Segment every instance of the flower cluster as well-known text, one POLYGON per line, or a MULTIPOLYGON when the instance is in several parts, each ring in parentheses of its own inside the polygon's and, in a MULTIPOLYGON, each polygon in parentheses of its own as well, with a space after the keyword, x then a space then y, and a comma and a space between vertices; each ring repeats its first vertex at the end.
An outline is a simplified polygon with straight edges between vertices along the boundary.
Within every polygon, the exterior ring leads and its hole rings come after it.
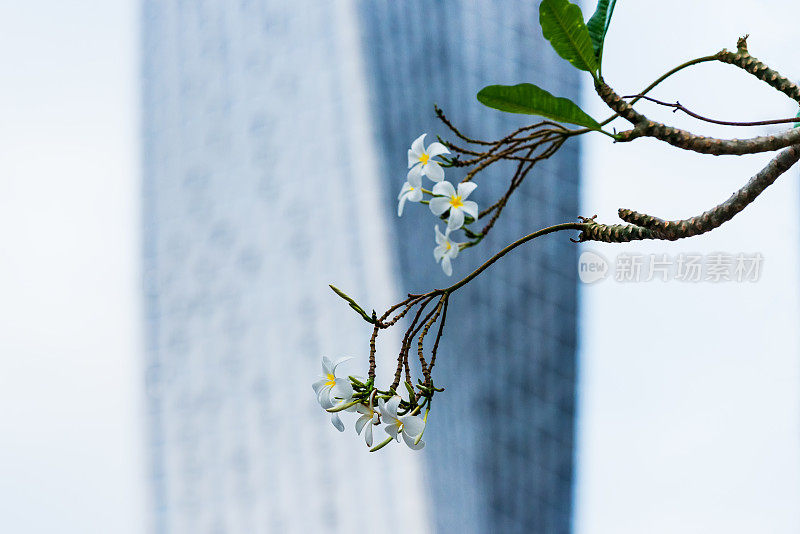
POLYGON ((444 169, 435 157, 450 153, 442 143, 434 142, 425 148, 424 141, 426 134, 421 134, 412 144, 408 152, 408 168, 407 180, 403 185, 398 196, 398 216, 402 216, 406 201, 427 203, 432 213, 441 218, 447 217, 447 225, 444 235, 439 229, 438 224, 435 228, 436 247, 434 251, 434 258, 440 263, 446 275, 452 275, 452 260, 457 257, 458 252, 464 243, 452 241, 449 237, 450 231, 455 231, 463 227, 467 216, 473 221, 477 220, 479 215, 477 203, 467 199, 477 186, 474 182, 460 182, 456 188, 449 182, 444 180, 444 169), (422 187, 422 176, 428 177, 431 181, 436 182, 431 191, 422 187), (423 200, 423 193, 433 197, 427 201, 423 200))
POLYGON ((425 429, 425 419, 417 415, 421 407, 413 396, 406 402, 392 391, 384 392, 374 388, 371 378, 365 383, 352 376, 345 378, 336 375, 336 371, 339 365, 353 358, 342 358, 334 362, 323 356, 322 363, 322 377, 312 384, 318 403, 331 414, 331 421, 334 427, 341 432, 346 430, 338 412, 356 412, 360 415, 355 422, 355 429, 358 435, 363 434, 366 444, 373 451, 378 450, 394 440, 399 442, 401 437, 408 447, 414 450, 422 449, 425 443, 421 439, 425 429), (382 442, 373 447, 374 427, 382 424, 387 437, 382 442))

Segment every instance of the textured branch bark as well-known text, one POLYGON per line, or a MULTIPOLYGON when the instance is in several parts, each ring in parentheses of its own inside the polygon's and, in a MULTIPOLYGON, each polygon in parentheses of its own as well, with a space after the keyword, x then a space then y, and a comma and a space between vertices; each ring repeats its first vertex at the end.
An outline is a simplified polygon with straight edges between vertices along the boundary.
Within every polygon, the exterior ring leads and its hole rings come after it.
POLYGON ((704 154, 719 155, 743 155, 777 150, 800 143, 800 128, 794 128, 776 135, 762 136, 746 139, 721 139, 697 135, 687 131, 650 120, 644 115, 635 110, 606 84, 601 81, 596 83, 596 89, 597 93, 609 107, 634 125, 634 129, 619 133, 616 141, 627 142, 640 137, 653 137, 676 147, 704 154))
POLYGON ((683 220, 667 221, 649 215, 626 209, 619 209, 619 217, 630 224, 626 225, 606 225, 595 223, 593 219, 584 221, 589 225, 580 234, 579 241, 586 241, 590 240, 612 242, 624 242, 647 239, 675 240, 702 234, 720 226, 732 218, 752 202, 781 175, 794 165, 800 158, 800 144, 782 151, 726 201, 698 216, 683 220))
POLYGON ((737 43, 737 52, 731 52, 725 49, 718 54, 719 61, 736 66, 746 71, 796 101, 800 103, 800 87, 756 58, 750 55, 748 51, 746 42, 747 36, 739 39, 737 43))

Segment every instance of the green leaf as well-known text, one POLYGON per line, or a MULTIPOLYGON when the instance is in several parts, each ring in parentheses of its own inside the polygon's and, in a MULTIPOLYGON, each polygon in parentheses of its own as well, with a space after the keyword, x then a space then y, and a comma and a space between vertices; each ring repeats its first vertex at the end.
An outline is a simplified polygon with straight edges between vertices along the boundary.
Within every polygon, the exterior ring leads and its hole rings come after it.
POLYGON ((565 0, 542 0, 539 11, 540 17, 540 23, 544 37, 549 41, 558 54, 579 69, 587 71, 593 74, 598 70, 598 65, 590 35, 583 18, 582 12, 578 6, 565 0))
POLYGON ((608 30, 615 5, 616 0, 599 0, 597 7, 595 12, 586 24, 599 65, 601 61, 605 37, 608 30))
POLYGON ((389 444, 394 438, 390 436, 387 438, 382 442, 377 445, 376 445, 369 450, 369 452, 375 452, 379 450, 389 444))
POLYGON ((594 129, 599 129, 600 125, 571 100, 554 96, 547 91, 533 84, 525 83, 512 86, 493 85, 483 88, 477 95, 477 99, 483 104, 492 108, 507 112, 542 116, 556 121, 569 123, 594 129))
MULTIPOLYGON (((354 310, 366 321, 371 324, 375 323, 374 317, 370 317, 352 298, 347 295, 342 291, 334 286, 329 284, 329 287, 339 296, 349 303, 350 307, 354 310)), ((373 310, 373 315, 375 313, 373 310)))
POLYGON ((356 400, 346 403, 342 402, 332 407, 326 409, 326 411, 330 413, 334 413, 345 410, 350 407, 351 407, 360 402, 360 400, 356 400))
MULTIPOLYGON (((795 128, 800 127, 800 122, 796 122, 794 125, 795 128)), ((800 112, 797 112, 799 113, 795 116, 799 119, 800 119, 800 112)))

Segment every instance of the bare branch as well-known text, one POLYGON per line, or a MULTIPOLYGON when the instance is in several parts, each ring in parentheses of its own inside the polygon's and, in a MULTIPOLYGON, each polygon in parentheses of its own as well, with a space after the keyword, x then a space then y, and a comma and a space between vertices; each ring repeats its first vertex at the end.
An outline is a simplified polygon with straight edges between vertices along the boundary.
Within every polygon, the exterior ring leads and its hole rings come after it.
POLYGON ((638 95, 628 95, 620 97, 626 99, 632 98, 637 99, 644 99, 662 106, 674 108, 672 112, 681 111, 694 118, 703 121, 715 124, 731 126, 742 126, 747 127, 791 123, 798 122, 798 117, 793 117, 781 119, 775 119, 758 121, 742 122, 726 121, 708 118, 693 112, 684 106, 678 101, 672 103, 661 101, 651 97, 640 94, 638 95))
POLYGON ((609 107, 634 125, 633 129, 616 135, 617 141, 624 142, 630 141, 639 137, 653 137, 676 147, 701 153, 716 155, 743 155, 777 150, 800 143, 800 128, 794 128, 775 135, 755 137, 748 139, 720 139, 702 136, 657 122, 649 120, 646 116, 636 111, 618 95, 604 82, 598 81, 595 86, 597 93, 609 107))
POLYGON ((740 212, 751 203, 780 176, 800 159, 800 146, 793 146, 782 151, 726 201, 698 216, 683 220, 667 221, 645 214, 626 209, 619 209, 619 217, 632 224, 628 225, 605 225, 593 222, 581 234, 579 241, 589 241, 624 242, 647 239, 676 240, 701 234, 717 228, 740 212))
POLYGON ((739 67, 764 82, 796 101, 800 103, 800 87, 774 70, 770 68, 762 62, 749 54, 746 41, 748 36, 744 36, 738 40, 736 53, 725 50, 721 51, 718 55, 719 61, 739 67))

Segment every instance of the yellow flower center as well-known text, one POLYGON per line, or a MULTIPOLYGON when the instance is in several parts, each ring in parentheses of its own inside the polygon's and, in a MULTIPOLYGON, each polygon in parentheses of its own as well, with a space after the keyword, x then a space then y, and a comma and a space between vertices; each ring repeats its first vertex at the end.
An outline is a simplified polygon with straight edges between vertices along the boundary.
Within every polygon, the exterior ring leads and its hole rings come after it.
POLYGON ((450 250, 452 247, 451 243, 449 242, 450 241, 446 242, 445 247, 446 245, 446 250, 450 250))
POLYGON ((325 377, 326 379, 325 386, 329 386, 331 387, 335 386, 336 380, 335 376, 333 374, 329 374, 325 377))
POLYGON ((419 158, 419 160, 421 163, 423 165, 427 164, 430 158, 431 157, 427 154, 422 154, 419 158))
POLYGON ((462 198, 458 195, 451 197, 449 203, 452 208, 462 208, 464 205, 462 198))

